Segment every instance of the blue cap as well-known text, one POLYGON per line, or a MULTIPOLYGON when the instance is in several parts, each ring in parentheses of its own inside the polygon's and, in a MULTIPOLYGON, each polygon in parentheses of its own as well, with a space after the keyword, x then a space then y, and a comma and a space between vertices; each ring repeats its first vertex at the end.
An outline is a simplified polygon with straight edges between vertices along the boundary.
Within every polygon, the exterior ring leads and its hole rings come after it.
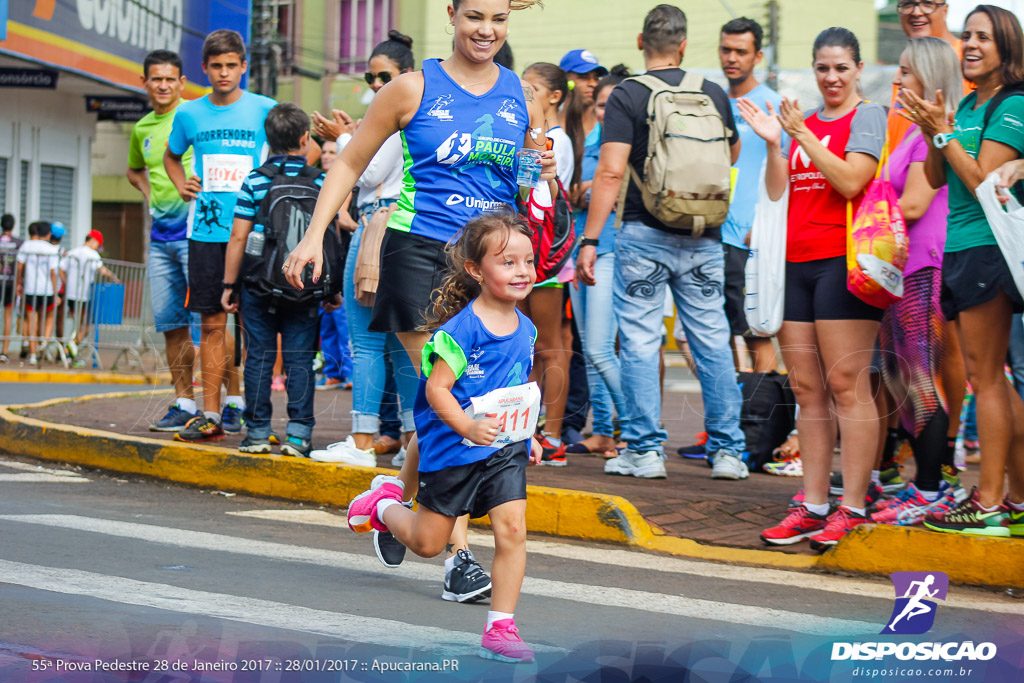
POLYGON ((66 228, 64 224, 58 221, 51 222, 51 237, 58 239, 62 239, 66 232, 66 228))
POLYGON ((573 50, 565 54, 558 65, 566 72, 572 72, 582 74, 589 73, 596 70, 599 77, 608 74, 608 70, 600 65, 596 57, 588 50, 579 49, 581 50, 573 50))

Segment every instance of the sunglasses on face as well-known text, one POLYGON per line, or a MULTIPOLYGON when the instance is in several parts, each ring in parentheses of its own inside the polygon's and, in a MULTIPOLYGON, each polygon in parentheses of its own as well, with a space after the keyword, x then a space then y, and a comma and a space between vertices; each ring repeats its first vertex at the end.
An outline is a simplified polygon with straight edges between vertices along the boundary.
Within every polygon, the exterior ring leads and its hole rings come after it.
POLYGON ((385 85, 392 80, 392 75, 388 72, 380 72, 378 73, 366 72, 363 77, 367 83, 371 85, 378 79, 385 85))
POLYGON ((947 3, 943 2, 937 2, 933 0, 906 0, 898 3, 897 8, 898 13, 904 15, 908 15, 912 13, 916 7, 920 6, 922 13, 927 14, 934 13, 938 8, 947 3))

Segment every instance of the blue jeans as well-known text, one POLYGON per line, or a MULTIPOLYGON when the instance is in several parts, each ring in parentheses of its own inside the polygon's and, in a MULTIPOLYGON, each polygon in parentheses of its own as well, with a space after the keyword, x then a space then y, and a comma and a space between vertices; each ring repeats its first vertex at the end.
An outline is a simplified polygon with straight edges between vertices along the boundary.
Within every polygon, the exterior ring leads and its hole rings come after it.
POLYGON ((730 330, 724 310, 724 257, 721 242, 710 238, 696 238, 659 231, 638 222, 626 222, 617 237, 614 288, 614 305, 620 330, 620 354, 625 412, 620 416, 623 439, 634 452, 661 451, 668 434, 659 425, 661 406, 659 375, 659 353, 664 332, 663 308, 666 284, 672 295, 697 367, 705 411, 705 428, 708 434, 707 453, 722 451, 739 456, 746 450, 744 435, 740 428, 741 393, 737 382, 730 344, 730 330))
POLYGON ((321 309, 320 333, 321 337, 321 349, 324 360, 323 376, 340 380, 346 380, 351 378, 353 370, 351 352, 349 348, 349 339, 347 319, 344 305, 330 313, 321 309))
POLYGON ((289 420, 286 435, 309 440, 315 423, 313 406, 314 402, 315 380, 312 364, 316 351, 317 311, 314 307, 290 311, 280 306, 274 315, 243 287, 240 308, 242 314, 247 355, 244 367, 245 409, 243 415, 249 436, 255 438, 268 438, 272 430, 271 384, 277 353, 277 334, 281 334, 281 345, 288 400, 287 408, 289 420))
POLYGON ((621 365, 616 350, 618 327, 613 308, 613 286, 615 271, 615 253, 607 253, 597 257, 594 268, 596 284, 591 286, 570 287, 570 295, 586 362, 587 379, 590 387, 594 435, 613 437, 613 407, 622 416, 625 412, 625 403, 621 383, 621 365))
POLYGON ((354 296, 354 275, 359 245, 365 228, 361 224, 352 237, 344 272, 345 308, 353 351, 353 387, 352 432, 362 434, 376 434, 379 428, 381 404, 385 388, 386 369, 385 356, 389 359, 394 370, 395 384, 401 407, 400 416, 403 431, 415 431, 413 408, 419 380, 408 355, 394 333, 369 332, 368 327, 372 312, 372 307, 360 305, 354 296))
POLYGON ((150 241, 147 271, 150 287, 150 295, 155 328, 158 333, 164 333, 190 325, 190 316, 185 306, 188 289, 188 241, 183 239, 169 242, 150 241))

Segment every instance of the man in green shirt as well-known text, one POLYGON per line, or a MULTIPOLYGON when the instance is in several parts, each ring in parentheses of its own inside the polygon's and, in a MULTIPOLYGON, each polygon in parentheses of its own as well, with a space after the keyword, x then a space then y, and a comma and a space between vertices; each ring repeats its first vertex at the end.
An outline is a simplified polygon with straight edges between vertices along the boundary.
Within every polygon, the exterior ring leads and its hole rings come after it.
MULTIPOLYGON (((167 175, 163 163, 164 152, 185 81, 180 56, 168 50, 155 50, 145 57, 142 81, 153 110, 134 126, 130 142, 128 179, 143 195, 148 205, 152 220, 147 268, 156 330, 164 334, 167 359, 177 398, 162 419, 149 426, 152 431, 176 432, 197 414, 197 407, 193 397, 192 374, 195 352, 190 333, 190 315, 185 306, 188 289, 188 243, 186 237, 188 207, 167 175)), ((184 161, 185 168, 191 168, 191 152, 187 152, 184 161)))

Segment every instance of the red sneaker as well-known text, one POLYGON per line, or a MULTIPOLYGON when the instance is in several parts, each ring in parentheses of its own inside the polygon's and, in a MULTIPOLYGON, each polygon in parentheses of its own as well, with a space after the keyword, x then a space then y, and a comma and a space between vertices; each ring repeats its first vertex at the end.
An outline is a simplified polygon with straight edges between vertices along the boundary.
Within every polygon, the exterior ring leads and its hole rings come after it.
POLYGON ((542 450, 542 458, 539 464, 543 465, 563 467, 567 465, 566 450, 564 442, 556 447, 545 434, 539 440, 542 450))
POLYGON ((834 545, 853 528, 868 521, 866 516, 856 513, 844 506, 839 506, 828 518, 827 524, 822 532, 810 538, 811 549, 822 551, 834 545))
POLYGON ((817 533, 825 528, 827 520, 827 516, 814 514, 803 505, 797 505, 789 508, 789 515, 778 525, 765 530, 760 536, 763 542, 773 545, 789 545, 800 541, 817 533))

